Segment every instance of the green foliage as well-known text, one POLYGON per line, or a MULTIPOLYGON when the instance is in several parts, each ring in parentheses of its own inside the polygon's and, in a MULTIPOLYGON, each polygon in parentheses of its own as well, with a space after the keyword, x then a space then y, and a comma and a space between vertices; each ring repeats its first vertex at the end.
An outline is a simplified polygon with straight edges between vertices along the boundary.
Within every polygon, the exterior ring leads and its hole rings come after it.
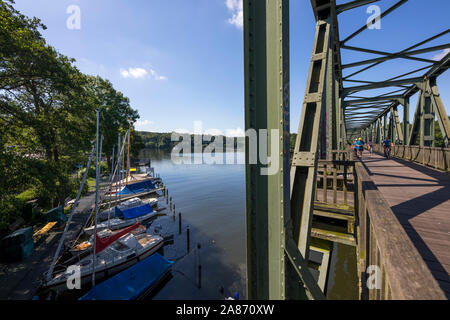
POLYGON ((164 133, 144 132, 138 132, 139 135, 143 144, 146 149, 155 149, 170 150, 174 147, 176 143, 172 142, 171 139, 172 133, 164 133))
POLYGON ((16 199, 24 203, 28 201, 36 199, 38 196, 38 192, 36 188, 30 188, 20 194, 16 196, 16 199))
MULTIPOLYGON (((166 133, 144 132, 136 132, 141 137, 143 148, 149 149, 168 150, 168 151, 172 150, 174 146, 178 144, 178 141, 171 141, 172 133, 166 133)), ((290 134, 290 152, 292 153, 294 152, 297 134, 290 134)), ((236 137, 234 143, 235 148, 237 148, 240 142, 236 137)), ((193 148, 194 145, 194 135, 190 135, 191 139, 191 144, 193 148)), ((203 142, 202 146, 204 148, 211 143, 209 142, 203 142)), ((226 140, 224 136, 224 152, 226 145, 226 140)))
MULTIPOLYGON (((76 166, 80 164, 85 165, 95 136, 96 109, 101 109, 100 129, 105 138, 103 142, 103 149, 106 162, 102 164, 104 173, 110 160, 113 145, 117 143, 118 132, 125 133, 128 129, 130 120, 134 123, 139 117, 138 112, 131 108, 129 99, 114 89, 111 83, 107 80, 82 74, 74 65, 74 60, 59 53, 45 41, 40 32, 46 28, 37 18, 28 18, 13 8, 14 1, 0 1, 0 195, 0 229, 10 224, 16 217, 21 215, 23 203, 30 198, 37 198, 41 207, 47 210, 59 205, 68 197, 75 197, 81 181, 80 174, 76 174, 76 166)), ((131 150, 132 154, 137 154, 143 145, 142 140, 133 134, 131 150)), ((89 176, 95 177, 95 164, 94 170, 90 169, 89 176)), ((87 193, 87 185, 82 192, 87 193)))
MULTIPOLYGON (((140 117, 137 111, 131 108, 129 99, 122 94, 122 93, 115 90, 110 82, 99 77, 87 76, 88 88, 87 86, 88 100, 89 104, 95 109, 99 109, 101 112, 100 130, 104 137, 102 149, 106 157, 107 163, 110 165, 113 147, 115 145, 117 150, 118 134, 122 132, 122 138, 129 128, 129 123, 130 119, 134 123, 140 117)), ((139 143, 136 139, 137 145, 132 145, 133 150, 139 149, 139 143)))
POLYGON ((295 150, 295 146, 297 137, 297 134, 292 134, 291 132, 290 137, 290 149, 291 155, 293 154, 295 150))
MULTIPOLYGON (((443 135, 441 131, 440 126, 438 121, 436 121, 435 124, 435 147, 445 147, 445 143, 443 135)), ((448 116, 449 120, 450 120, 450 115, 449 118, 448 116)))

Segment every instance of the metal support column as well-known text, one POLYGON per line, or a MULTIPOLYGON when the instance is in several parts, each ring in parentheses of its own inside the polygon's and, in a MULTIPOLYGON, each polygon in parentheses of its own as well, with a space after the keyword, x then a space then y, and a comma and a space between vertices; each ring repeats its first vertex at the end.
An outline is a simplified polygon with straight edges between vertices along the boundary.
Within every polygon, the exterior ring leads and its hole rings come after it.
POLYGON ((289 0, 264 1, 256 0, 244 0, 244 46, 245 68, 245 116, 246 130, 255 130, 260 139, 269 136, 258 143, 258 148, 254 145, 256 141, 246 141, 246 189, 247 201, 246 205, 247 227, 247 293, 249 299, 285 299, 285 241, 284 220, 290 211, 289 178, 289 15, 289 0), (271 155, 272 161, 271 166, 280 165, 275 173, 270 173, 267 166, 261 163, 268 159, 262 159, 257 163, 251 162, 260 152, 253 154, 256 149, 270 152, 272 144, 278 144, 279 152, 271 155))
POLYGON ((393 110, 393 116, 395 129, 396 141, 397 139, 396 144, 399 143, 403 143, 404 139, 403 136, 403 132, 399 119, 397 107, 394 107, 393 110))
POLYGON ((403 100, 403 145, 407 145, 408 144, 409 130, 409 117, 410 101, 409 97, 404 99, 403 100))
POLYGON ((428 83, 428 89, 430 93, 433 106, 438 119, 439 126, 444 139, 444 146, 449 149, 450 145, 450 120, 447 114, 441 98, 438 90, 436 82, 436 78, 432 78, 428 83))

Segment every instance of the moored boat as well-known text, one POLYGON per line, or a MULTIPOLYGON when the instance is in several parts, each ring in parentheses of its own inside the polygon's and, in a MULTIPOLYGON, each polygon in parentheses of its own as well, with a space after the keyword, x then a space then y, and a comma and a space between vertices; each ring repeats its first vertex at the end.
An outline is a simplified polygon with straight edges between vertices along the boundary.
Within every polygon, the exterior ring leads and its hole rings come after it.
POLYGON ((173 262, 166 259, 158 253, 156 253, 151 256, 129 268, 121 272, 98 285, 93 288, 78 300, 135 300, 147 294, 159 284, 170 272, 173 262))
POLYGON ((147 200, 143 200, 139 198, 136 197, 125 201, 118 205, 113 207, 110 208, 112 209, 105 210, 99 213, 98 216, 98 221, 104 221, 108 219, 115 218, 123 218, 122 213, 121 211, 147 204, 151 205, 153 207, 157 207, 158 205, 158 199, 156 198, 152 198, 147 200))
MULTIPOLYGON (((106 241, 110 241, 115 238, 120 237, 128 233, 131 233, 135 235, 146 233, 147 228, 139 223, 134 224, 136 225, 115 231, 108 229, 104 229, 97 233, 98 237, 101 242, 106 241)), ((81 254, 91 250, 94 243, 94 237, 93 235, 86 241, 82 242, 70 249, 71 254, 81 254)))
MULTIPOLYGON (((95 256, 95 279, 99 282, 120 272, 139 262, 153 254, 163 246, 163 238, 159 236, 147 234, 137 234, 129 233, 110 244, 95 256)), ((94 256, 92 254, 71 265, 71 267, 79 267, 80 273, 80 282, 82 287, 88 285, 91 281, 94 268, 94 256)), ((67 282, 71 274, 66 271, 58 273, 45 283, 44 288, 52 291, 61 292, 67 290, 67 282)), ((102 243, 101 239, 97 238, 97 243, 102 243)), ((98 245, 96 252, 99 251, 98 245)))
POLYGON ((123 218, 116 218, 100 223, 95 227, 95 225, 84 229, 85 233, 89 235, 95 234, 94 233, 95 228, 97 228, 97 232, 101 231, 105 229, 116 230, 120 229, 125 228, 139 222, 140 223, 144 222, 158 215, 158 213, 154 211, 150 204, 145 204, 143 205, 123 210, 118 209, 120 213, 123 218))

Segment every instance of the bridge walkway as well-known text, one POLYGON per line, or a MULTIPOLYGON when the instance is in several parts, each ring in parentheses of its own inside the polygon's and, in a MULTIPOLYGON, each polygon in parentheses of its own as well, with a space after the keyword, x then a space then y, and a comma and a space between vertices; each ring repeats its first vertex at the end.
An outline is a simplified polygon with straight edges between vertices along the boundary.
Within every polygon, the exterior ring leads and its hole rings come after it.
POLYGON ((362 160, 372 179, 387 202, 417 249, 447 297, 450 298, 450 174, 441 172, 397 158, 386 159, 378 154, 371 155, 365 151, 362 160))

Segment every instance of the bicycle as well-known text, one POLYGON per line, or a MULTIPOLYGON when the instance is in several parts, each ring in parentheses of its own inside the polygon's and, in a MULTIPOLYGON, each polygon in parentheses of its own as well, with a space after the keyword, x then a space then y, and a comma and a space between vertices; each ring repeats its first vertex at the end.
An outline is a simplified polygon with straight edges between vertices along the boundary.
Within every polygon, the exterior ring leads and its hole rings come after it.
POLYGON ((385 147, 384 150, 384 154, 387 159, 391 158, 390 157, 390 147, 385 147))

